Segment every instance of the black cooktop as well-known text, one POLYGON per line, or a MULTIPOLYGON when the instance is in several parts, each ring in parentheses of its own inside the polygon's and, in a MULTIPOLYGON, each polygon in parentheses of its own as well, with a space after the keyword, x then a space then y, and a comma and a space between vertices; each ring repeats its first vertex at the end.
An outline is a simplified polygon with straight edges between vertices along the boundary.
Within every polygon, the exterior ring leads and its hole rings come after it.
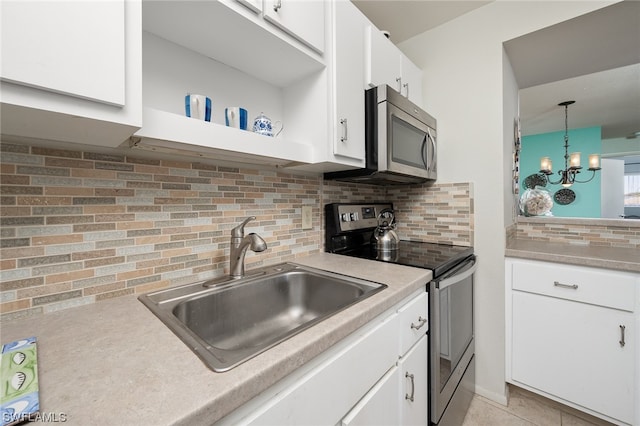
POLYGON ((399 264, 433 270, 434 279, 439 276, 468 257, 472 255, 474 251, 473 247, 440 244, 411 241, 399 241, 397 250, 387 251, 377 251, 374 245, 365 245, 340 251, 335 253, 356 257, 399 264))

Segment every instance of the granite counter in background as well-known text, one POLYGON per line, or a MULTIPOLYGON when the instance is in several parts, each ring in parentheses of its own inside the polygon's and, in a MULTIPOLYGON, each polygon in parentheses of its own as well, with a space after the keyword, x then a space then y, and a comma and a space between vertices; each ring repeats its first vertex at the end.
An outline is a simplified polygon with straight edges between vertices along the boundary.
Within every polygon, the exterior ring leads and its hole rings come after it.
POLYGON ((610 269, 623 271, 640 272, 640 220, 622 219, 561 218, 551 217, 526 217, 518 216, 517 221, 506 229, 506 245, 505 256, 610 269))
POLYGON ((512 239, 508 244, 505 251, 505 256, 512 257, 594 267, 616 270, 635 272, 640 272, 640 249, 636 248, 601 246, 593 245, 575 245, 555 242, 539 241, 528 239, 512 239))

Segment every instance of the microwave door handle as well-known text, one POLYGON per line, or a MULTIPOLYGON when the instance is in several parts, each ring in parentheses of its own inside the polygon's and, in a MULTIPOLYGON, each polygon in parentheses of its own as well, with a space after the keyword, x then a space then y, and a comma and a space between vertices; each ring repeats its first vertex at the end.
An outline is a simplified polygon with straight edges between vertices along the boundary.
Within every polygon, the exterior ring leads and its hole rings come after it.
POLYGON ((425 133, 425 135, 422 142, 421 149, 421 156, 423 164, 425 168, 425 170, 429 170, 429 166, 427 163, 427 156, 428 158, 427 151, 427 137, 428 137, 425 133))
POLYGON ((432 170, 434 167, 437 155, 436 149, 436 142, 432 135, 431 136, 430 130, 431 129, 427 128, 427 134, 433 148, 433 156, 432 154, 430 165, 428 166, 428 170, 432 170))

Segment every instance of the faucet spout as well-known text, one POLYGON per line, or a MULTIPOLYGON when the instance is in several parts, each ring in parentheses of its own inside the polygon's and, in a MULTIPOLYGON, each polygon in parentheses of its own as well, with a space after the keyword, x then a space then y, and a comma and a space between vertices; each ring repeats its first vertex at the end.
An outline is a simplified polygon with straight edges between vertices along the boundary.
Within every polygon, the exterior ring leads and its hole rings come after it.
POLYGON ((260 235, 254 233, 250 233, 245 239, 249 238, 250 240, 250 249, 255 252, 261 252, 267 249, 267 245, 263 238, 259 236, 260 235))
POLYGON ((245 275, 244 260, 248 248, 255 252, 261 252, 267 249, 267 245, 263 238, 257 234, 251 233, 244 237, 244 225, 255 217, 249 217, 242 224, 232 230, 230 249, 230 276, 234 278, 241 278, 245 275))

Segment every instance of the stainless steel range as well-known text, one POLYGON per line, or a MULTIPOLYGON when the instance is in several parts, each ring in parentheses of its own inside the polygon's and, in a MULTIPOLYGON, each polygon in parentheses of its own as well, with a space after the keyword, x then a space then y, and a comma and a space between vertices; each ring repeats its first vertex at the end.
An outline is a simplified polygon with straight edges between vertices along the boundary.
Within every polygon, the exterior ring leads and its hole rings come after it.
POLYGON ((334 203, 325 205, 325 250, 332 253, 428 269, 433 273, 433 280, 425 285, 425 290, 429 292, 429 359, 424 361, 429 364, 430 385, 429 396, 429 419, 425 419, 425 424, 444 426, 461 425, 472 398, 475 384, 474 332, 473 317, 473 275, 477 267, 477 260, 472 247, 399 240, 394 246, 387 247, 376 244, 376 233, 380 228, 389 227, 389 211, 393 212, 392 202, 364 203, 334 203))

